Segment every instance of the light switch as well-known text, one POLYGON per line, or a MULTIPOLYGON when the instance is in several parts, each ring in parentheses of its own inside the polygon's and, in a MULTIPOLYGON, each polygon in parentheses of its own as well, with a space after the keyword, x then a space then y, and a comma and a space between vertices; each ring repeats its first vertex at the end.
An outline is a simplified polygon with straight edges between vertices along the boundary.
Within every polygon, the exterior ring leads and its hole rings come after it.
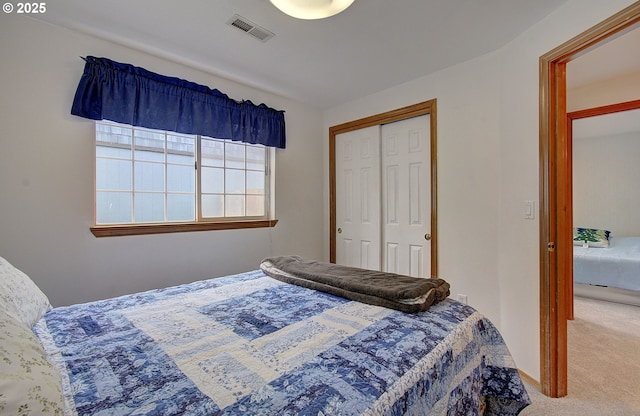
POLYGON ((527 219, 534 219, 535 217, 535 202, 533 201, 525 201, 524 206, 524 218, 527 219))

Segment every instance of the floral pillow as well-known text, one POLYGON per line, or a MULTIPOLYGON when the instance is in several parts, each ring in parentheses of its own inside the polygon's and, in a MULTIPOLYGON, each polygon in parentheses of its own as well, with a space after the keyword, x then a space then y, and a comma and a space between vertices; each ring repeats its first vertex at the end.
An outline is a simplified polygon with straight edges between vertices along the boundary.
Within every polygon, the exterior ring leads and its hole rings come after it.
POLYGON ((4 312, 31 328, 47 311, 51 309, 51 305, 47 297, 27 275, 13 266, 4 258, 0 257, 0 311, 4 312))
POLYGON ((575 245, 587 245, 590 247, 609 247, 610 231, 606 230, 599 229, 583 228, 574 228, 573 239, 575 245))
POLYGON ((0 310, 0 415, 63 415, 63 400, 60 374, 49 362, 41 345, 32 330, 19 321, 0 310))

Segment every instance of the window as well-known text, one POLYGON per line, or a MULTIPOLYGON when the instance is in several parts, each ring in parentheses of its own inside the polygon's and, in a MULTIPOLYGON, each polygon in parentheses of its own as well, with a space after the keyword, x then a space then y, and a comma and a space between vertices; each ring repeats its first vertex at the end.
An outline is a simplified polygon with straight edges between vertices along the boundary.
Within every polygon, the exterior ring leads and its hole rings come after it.
POLYGON ((211 223, 270 220, 272 213, 270 198, 272 187, 270 163, 273 158, 274 148, 257 145, 192 135, 134 127, 105 121, 97 121, 96 129, 95 226, 198 223, 211 223))

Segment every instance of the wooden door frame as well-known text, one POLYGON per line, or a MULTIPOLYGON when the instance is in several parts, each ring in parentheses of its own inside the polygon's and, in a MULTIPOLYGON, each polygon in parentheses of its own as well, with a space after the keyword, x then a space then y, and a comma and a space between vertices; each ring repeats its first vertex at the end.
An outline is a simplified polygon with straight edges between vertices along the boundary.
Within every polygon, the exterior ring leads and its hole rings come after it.
POLYGON ((553 397, 561 397, 567 395, 567 319, 569 315, 568 294, 568 284, 572 281, 571 277, 573 261, 572 242, 571 144, 567 133, 566 90, 566 64, 572 60, 605 42, 634 28, 640 21, 640 2, 637 2, 544 55, 539 58, 540 74, 539 141, 540 193, 540 339, 541 390, 543 394, 553 397))
POLYGON ((431 185, 431 264, 431 277, 437 277, 438 266, 437 243, 438 239, 437 224, 437 99, 427 101, 379 114, 333 126, 329 128, 329 159, 330 225, 330 262, 335 263, 336 259, 336 135, 368 127, 390 123, 429 114, 430 120, 430 163, 431 185))

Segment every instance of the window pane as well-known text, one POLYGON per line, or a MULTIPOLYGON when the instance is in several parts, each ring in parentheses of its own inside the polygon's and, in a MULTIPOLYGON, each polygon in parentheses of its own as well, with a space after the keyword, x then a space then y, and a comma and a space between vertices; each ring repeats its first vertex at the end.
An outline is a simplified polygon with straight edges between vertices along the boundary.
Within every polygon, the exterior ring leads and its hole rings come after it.
POLYGON ((196 139, 191 136, 187 136, 168 134, 167 137, 167 163, 173 163, 189 165, 193 167, 195 162, 196 146, 196 139))
POLYGON ((201 195, 202 206, 201 208, 203 217, 224 217, 224 195, 201 195))
POLYGON ((189 165, 193 171, 195 164, 195 154, 191 155, 175 154, 167 154, 167 162, 169 163, 176 164, 189 165))
POLYGON ((245 194, 245 170, 236 170, 226 169, 225 192, 227 194, 239 194, 237 193, 245 194))
POLYGON ((228 168, 234 168, 245 169, 245 145, 241 144, 230 143, 226 143, 225 148, 225 166, 228 168))
POLYGON ((164 191, 165 187, 164 182, 164 165, 162 164, 146 162, 135 162, 134 169, 135 167, 134 178, 135 185, 134 189, 137 191, 164 191))
POLYGON ((206 167, 202 169, 201 176, 201 191, 204 193, 224 193, 224 169, 218 168, 208 168, 206 167))
POLYGON ((160 131, 156 131, 141 129, 134 129, 135 143, 135 148, 138 149, 140 148, 148 150, 153 150, 164 154, 165 142, 165 133, 160 131))
POLYGON ((224 143, 221 141, 216 141, 202 138, 201 141, 201 162, 203 166, 224 167, 224 143))
POLYGON ((264 196, 252 195, 248 195, 246 198, 246 216, 261 216, 265 215, 265 200, 264 196))
POLYGON ((96 223, 100 224, 123 223, 130 223, 132 220, 132 213, 131 209, 132 203, 132 194, 129 192, 96 192, 96 223))
POLYGON ((219 218, 264 217, 269 214, 267 203, 270 183, 266 167, 267 160, 274 155, 272 149, 263 146, 129 126, 100 120, 96 125, 96 224, 197 221, 198 205, 204 218, 219 218), (196 160, 200 166, 195 169, 196 160), (200 148, 202 155, 196 154, 200 148))
POLYGON ((121 125, 106 124, 102 123, 96 123, 96 140, 98 143, 113 144, 123 145, 130 148, 132 141, 132 128, 127 126, 121 125))
POLYGON ((132 162, 125 160, 103 159, 99 157, 96 161, 96 190, 118 190, 131 191, 131 168, 132 162))
POLYGON ((225 217, 234 217, 245 216, 245 207, 244 205, 245 199, 244 195, 226 195, 225 202, 225 217))
POLYGON ((167 136, 167 149, 168 153, 187 154, 195 155, 195 138, 191 136, 187 136, 168 133, 167 136))
POLYGON ((167 221, 193 221, 195 218, 195 198, 193 194, 167 194, 167 221))
POLYGON ((247 177, 246 194, 259 194, 263 195, 265 190, 265 173, 263 172, 251 171, 246 172, 247 177))
POLYGON ((101 157, 105 157, 125 159, 131 159, 131 148, 125 148, 105 146, 96 146, 96 156, 101 157))
POLYGON ((195 193, 195 171, 193 166, 173 165, 167 165, 167 192, 184 192, 195 193))
POLYGON ((265 162, 266 155, 266 151, 263 146, 255 145, 247 145, 246 148, 246 168, 250 170, 258 170, 264 172, 265 168, 266 160, 265 162))
POLYGON ((156 151, 152 151, 136 149, 134 153, 135 160, 153 161, 158 162, 164 162, 165 156, 163 152, 156 151))
POLYGON ((135 206, 135 211, 134 222, 164 222, 164 194, 136 193, 134 198, 135 206))

